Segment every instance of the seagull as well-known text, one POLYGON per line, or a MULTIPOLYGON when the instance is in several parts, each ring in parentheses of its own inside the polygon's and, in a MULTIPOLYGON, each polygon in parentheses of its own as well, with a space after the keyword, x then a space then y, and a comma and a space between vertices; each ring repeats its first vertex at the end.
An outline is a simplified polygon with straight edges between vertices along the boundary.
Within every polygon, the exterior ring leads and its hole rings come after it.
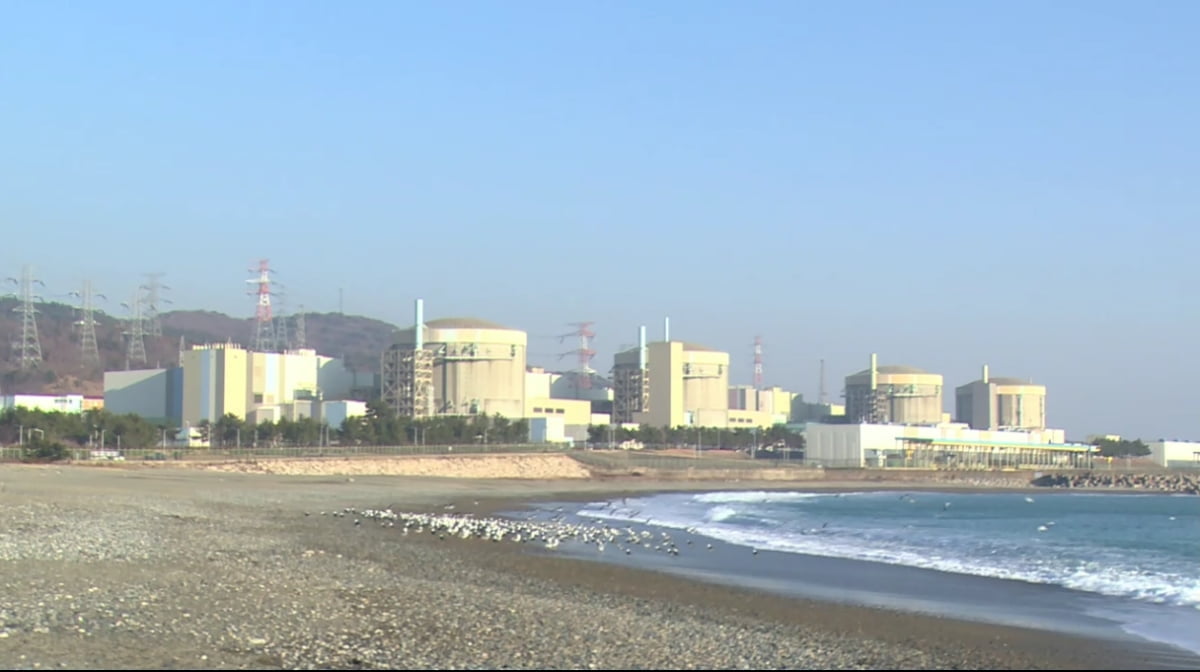
POLYGON ((1026 502, 1030 503, 1034 503, 1035 500, 1031 497, 1027 496, 1024 498, 1026 502))

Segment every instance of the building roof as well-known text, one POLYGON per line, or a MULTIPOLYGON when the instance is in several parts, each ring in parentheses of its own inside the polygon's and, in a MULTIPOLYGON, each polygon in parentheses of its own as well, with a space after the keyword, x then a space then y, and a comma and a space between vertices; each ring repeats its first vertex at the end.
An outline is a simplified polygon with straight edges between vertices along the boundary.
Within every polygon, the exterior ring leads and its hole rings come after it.
POLYGON ((683 342, 682 345, 684 351, 691 351, 714 352, 718 351, 714 349, 706 346, 688 342, 683 342))
POLYGON ((1000 385, 1037 385, 1029 380, 1011 377, 1003 377, 989 376, 988 382, 1000 385))
MULTIPOLYGON (((469 317, 451 317, 431 320, 426 320, 425 326, 434 329, 485 329, 510 330, 510 328, 491 321, 469 317)), ((407 330, 411 331, 413 327, 409 327, 407 330)))
MULTIPOLYGON (((915 367, 900 365, 882 365, 877 367, 877 373, 882 374, 920 374, 929 375, 928 371, 915 367)), ((866 376, 870 376, 870 369, 865 369, 851 375, 851 377, 866 376)))

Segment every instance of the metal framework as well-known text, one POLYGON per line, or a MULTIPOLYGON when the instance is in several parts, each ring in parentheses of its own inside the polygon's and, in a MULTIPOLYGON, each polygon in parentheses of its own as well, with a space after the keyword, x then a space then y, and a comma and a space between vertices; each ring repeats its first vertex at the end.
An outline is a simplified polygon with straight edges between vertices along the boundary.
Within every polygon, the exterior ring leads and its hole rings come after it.
POLYGON ((1096 449, 1092 446, 1080 444, 1021 444, 998 442, 986 442, 952 439, 938 439, 898 437, 896 450, 888 451, 877 458, 886 467, 964 470, 974 470, 1060 468, 1089 468, 1093 466, 1096 449))
POLYGON ((559 336, 560 342, 569 337, 574 337, 578 339, 579 347, 569 351, 559 354, 559 359, 571 355, 575 355, 577 359, 577 364, 575 380, 576 391, 580 396, 582 391, 592 388, 592 377, 595 372, 590 365, 590 361, 595 357, 596 353, 590 346, 591 339, 595 337, 595 333, 591 328, 594 322, 584 321, 569 324, 577 328, 573 331, 559 336))
POLYGON ((307 347, 306 324, 303 305, 299 305, 297 314, 294 317, 293 347, 297 349, 303 349, 307 347))
POLYGON ((383 353, 381 363, 381 395, 383 402, 400 417, 427 417, 433 414, 433 372, 434 354, 430 350, 407 347, 393 346, 383 353))
POLYGON ((253 337, 252 342, 254 350, 260 352, 273 352, 277 350, 277 340, 272 317, 271 290, 271 271, 268 259, 260 259, 257 269, 249 269, 257 275, 246 282, 255 286, 249 293, 257 298, 253 337))
POLYGON ((134 293, 131 302, 122 305, 129 311, 128 327, 125 333, 127 339, 126 370, 131 369, 133 364, 140 364, 144 365, 148 362, 145 346, 145 330, 142 298, 142 290, 140 286, 134 293))
POLYGON ((634 413, 642 413, 648 411, 649 399, 649 378, 647 370, 634 366, 622 366, 613 368, 613 389, 614 393, 613 412, 613 423, 634 423, 634 413))
POLYGON ((161 283, 160 279, 165 273, 157 272, 144 274, 147 282, 140 287, 144 293, 143 304, 143 321, 145 334, 157 338, 162 336, 160 313, 160 304, 172 302, 161 296, 162 292, 172 288, 161 283))
POLYGON ((101 364, 95 327, 97 322, 94 317, 95 305, 95 299, 106 299, 105 295, 95 293, 91 281, 84 281, 81 291, 70 293, 80 301, 80 319, 75 323, 80 329, 81 365, 86 369, 101 364))
POLYGON ((42 282, 35 278, 32 266, 24 265, 20 278, 8 278, 8 282, 19 286, 18 298, 21 303, 13 310, 22 315, 21 337, 13 342, 13 347, 21 369, 30 369, 38 367, 42 361, 42 356, 36 318, 38 311, 36 304, 42 300, 35 293, 35 286, 45 286, 42 282))

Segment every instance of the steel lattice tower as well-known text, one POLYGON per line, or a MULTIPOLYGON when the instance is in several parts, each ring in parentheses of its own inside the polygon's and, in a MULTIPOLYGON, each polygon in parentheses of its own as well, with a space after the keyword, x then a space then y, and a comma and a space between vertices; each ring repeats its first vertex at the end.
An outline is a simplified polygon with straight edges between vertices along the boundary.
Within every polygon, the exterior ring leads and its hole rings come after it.
POLYGON ((35 293, 35 286, 45 286, 42 282, 35 278, 32 266, 24 265, 20 279, 10 277, 7 281, 18 286, 18 297, 20 304, 13 311, 22 314, 22 328, 20 338, 13 342, 13 347, 21 369, 29 369, 38 367, 42 360, 42 356, 36 318, 38 311, 36 304, 42 300, 35 293))
POLYGON ((125 333, 127 337, 126 370, 130 369, 134 363, 145 365, 148 361, 145 346, 145 329, 142 298, 143 290, 139 287, 134 293, 131 303, 123 304, 131 313, 128 319, 129 327, 125 333))
POLYGON ((271 271, 268 259, 260 259, 257 269, 249 270, 257 275, 246 282, 257 287, 249 292, 257 298, 255 320, 252 344, 255 351, 264 352, 272 352, 277 350, 277 341, 272 317, 271 290, 271 271))
POLYGON ((172 288, 161 283, 160 279, 164 274, 160 272, 144 274, 148 281, 140 287, 144 294, 142 305, 143 320, 145 334, 156 338, 162 336, 160 313, 160 305, 164 303, 171 303, 171 301, 162 297, 162 292, 172 288))
POLYGON ((567 337, 578 337, 579 348, 559 354, 560 359, 569 355, 575 355, 577 359, 576 380, 576 388, 579 393, 592 387, 592 377, 595 372, 590 365, 591 359, 595 357, 596 353, 590 346, 591 339, 595 337, 595 332, 590 328, 595 322, 583 322, 569 323, 577 329, 567 334, 559 336, 560 343, 567 337))
POLYGON ((302 349, 307 348, 306 335, 306 324, 304 312, 304 305, 299 305, 299 312, 295 315, 294 322, 295 327, 293 337, 293 341, 295 349, 302 349))
POLYGON ((280 351, 285 351, 292 348, 289 332, 289 319, 286 312, 286 288, 276 282, 275 300, 273 304, 273 324, 275 332, 276 348, 280 351))
POLYGON ((84 369, 101 364, 95 328, 96 324, 94 317, 95 305, 95 299, 107 299, 104 295, 95 293, 91 281, 84 281, 81 291, 70 293, 80 301, 80 318, 76 323, 80 328, 81 362, 84 369))

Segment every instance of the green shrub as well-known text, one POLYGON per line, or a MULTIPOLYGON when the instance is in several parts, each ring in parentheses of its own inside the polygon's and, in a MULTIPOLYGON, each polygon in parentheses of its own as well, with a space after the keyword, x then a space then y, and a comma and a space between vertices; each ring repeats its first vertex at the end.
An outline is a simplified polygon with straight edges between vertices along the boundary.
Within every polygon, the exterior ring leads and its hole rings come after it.
POLYGON ((40 438, 35 438, 25 445, 24 458, 25 462, 54 462, 69 459, 70 453, 67 447, 61 443, 54 441, 47 441, 40 438))

